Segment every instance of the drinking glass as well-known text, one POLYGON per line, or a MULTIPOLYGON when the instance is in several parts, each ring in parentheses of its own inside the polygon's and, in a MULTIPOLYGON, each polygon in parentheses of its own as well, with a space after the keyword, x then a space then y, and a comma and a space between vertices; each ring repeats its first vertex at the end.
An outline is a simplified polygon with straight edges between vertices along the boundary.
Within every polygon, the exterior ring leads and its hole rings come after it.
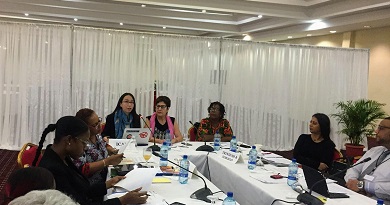
POLYGON ((148 147, 149 148, 145 148, 143 151, 143 158, 144 158, 146 162, 146 166, 149 167, 148 165, 149 161, 150 157, 151 159, 152 153, 152 149, 148 147))
POLYGON ((187 134, 183 134, 183 138, 185 147, 188 148, 188 140, 189 136, 187 134))
POLYGON ((216 202, 219 198, 219 197, 214 195, 210 195, 206 197, 211 201, 211 204, 215 204, 216 202))

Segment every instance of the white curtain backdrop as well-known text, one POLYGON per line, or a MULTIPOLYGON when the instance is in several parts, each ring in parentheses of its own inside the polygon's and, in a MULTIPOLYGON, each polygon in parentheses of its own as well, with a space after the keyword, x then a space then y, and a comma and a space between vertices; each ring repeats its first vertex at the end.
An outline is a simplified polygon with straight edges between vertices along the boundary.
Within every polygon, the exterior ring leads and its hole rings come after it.
POLYGON ((220 99, 219 67, 220 43, 220 39, 212 38, 186 37, 168 36, 162 36, 153 42, 157 65, 156 69, 157 89, 157 96, 166 95, 172 100, 169 116, 175 116, 179 123, 180 129, 183 134, 187 134, 188 129, 192 126, 188 121, 196 122, 208 116, 207 109, 211 101, 216 101, 220 99))
POLYGON ((114 110, 121 95, 126 92, 134 94, 136 102, 136 112, 145 116, 152 113, 153 107, 154 85, 156 62, 152 46, 152 41, 157 38, 155 35, 149 35, 137 33, 80 27, 74 27, 73 54, 72 81, 72 106, 74 115, 80 108, 90 108, 96 111, 98 115, 104 118, 114 110))
MULTIPOLYGON (((50 123, 55 123, 59 117, 70 114, 70 76, 71 34, 69 26, 50 26, 31 24, 26 24, 8 23, 0 22, 0 85, 2 86, 0 98, 0 133, 1 148, 6 149, 19 149, 25 142, 38 142, 39 136, 45 127, 50 123)), ((51 136, 47 138, 48 141, 52 142, 51 136)))
POLYGON ((364 50, 333 48, 279 44, 267 43, 258 43, 229 40, 224 40, 222 46, 222 61, 221 72, 226 72, 226 75, 222 75, 222 94, 221 101, 227 108, 226 118, 231 122, 234 133, 239 140, 252 144, 258 143, 263 144, 265 149, 278 150, 287 150, 292 149, 299 135, 303 133, 309 133, 308 125, 312 115, 318 112, 327 114, 331 119, 332 132, 331 137, 339 148, 343 145, 343 138, 337 135, 337 122, 329 115, 335 112, 334 103, 346 100, 353 100, 367 97, 368 65, 369 50, 364 50))
MULTIPOLYGON (((227 109, 226 117, 231 123, 234 133, 240 141, 252 144, 257 143, 264 144, 266 149, 285 150, 292 148, 299 134, 308 132, 308 123, 312 115, 317 112, 322 112, 328 115, 335 112, 333 104, 338 101, 358 99, 367 97, 368 60, 368 50, 356 49, 344 49, 278 44, 259 43, 213 38, 166 35, 81 27, 0 22, 0 83, 2 90, 0 97, 0 148, 17 150, 25 143, 30 142, 37 143, 44 128, 50 123, 54 123, 63 115, 74 115, 79 109, 87 107, 96 111, 99 116, 104 117, 113 111, 120 96, 125 92, 133 93, 136 99, 137 112, 145 116, 150 115, 153 111, 154 89, 157 96, 166 95, 173 101, 169 114, 177 118, 181 132, 186 134, 190 125, 188 121, 196 122, 207 116, 207 108, 211 101, 221 101, 227 109)), ((337 127, 332 117, 332 139, 340 147, 343 141, 336 135, 337 127)), ((52 135, 47 139, 47 143, 52 143, 52 135)))

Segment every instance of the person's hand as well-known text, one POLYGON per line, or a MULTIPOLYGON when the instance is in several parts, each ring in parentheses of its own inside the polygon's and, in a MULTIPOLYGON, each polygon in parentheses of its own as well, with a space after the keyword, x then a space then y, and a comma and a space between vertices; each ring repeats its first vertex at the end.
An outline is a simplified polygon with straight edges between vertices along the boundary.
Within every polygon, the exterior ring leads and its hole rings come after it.
POLYGON ((142 204, 146 203, 148 196, 146 192, 141 192, 139 191, 143 188, 138 188, 134 190, 129 192, 126 194, 120 197, 119 199, 122 205, 123 204, 142 204))
POLYGON ((107 144, 109 141, 109 139, 106 135, 104 138, 103 136, 103 142, 104 140, 107 144))
POLYGON ((318 168, 321 172, 322 171, 328 169, 328 166, 324 163, 321 162, 318 168))
POLYGON ((127 177, 124 176, 116 176, 114 177, 109 180, 104 183, 106 183, 106 187, 107 189, 111 188, 121 180, 127 177))
POLYGON ((119 150, 120 149, 116 149, 111 146, 107 145, 109 146, 106 147, 109 155, 117 154, 119 150))
POLYGON ((118 165, 122 160, 124 156, 123 152, 122 154, 120 154, 112 155, 105 159, 106 160, 108 165, 118 165))
POLYGON ((347 188, 356 192, 359 192, 360 190, 357 185, 358 184, 358 180, 356 179, 350 179, 346 182, 346 186, 347 188))

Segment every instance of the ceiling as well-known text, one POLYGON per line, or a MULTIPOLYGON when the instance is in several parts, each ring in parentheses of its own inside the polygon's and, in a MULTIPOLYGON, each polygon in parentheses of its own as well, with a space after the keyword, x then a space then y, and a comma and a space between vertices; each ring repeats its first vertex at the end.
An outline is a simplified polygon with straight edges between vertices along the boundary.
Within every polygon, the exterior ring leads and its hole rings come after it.
POLYGON ((390 0, 0 0, 0 20, 23 21, 31 21, 51 23, 58 23, 141 31, 178 34, 185 35, 233 38, 242 38, 246 35, 250 35, 252 40, 259 41, 285 40, 289 37, 294 38, 329 34, 330 31, 342 32, 386 26, 390 26, 390 0))

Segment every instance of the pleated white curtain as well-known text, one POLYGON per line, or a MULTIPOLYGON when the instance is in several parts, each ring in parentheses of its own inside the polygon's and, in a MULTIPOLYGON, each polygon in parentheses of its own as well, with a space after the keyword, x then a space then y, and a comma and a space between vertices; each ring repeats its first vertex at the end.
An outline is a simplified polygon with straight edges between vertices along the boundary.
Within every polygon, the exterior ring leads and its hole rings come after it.
POLYGON ((152 44, 159 36, 122 31, 118 31, 80 27, 74 27, 73 54, 72 81, 72 102, 74 115, 80 108, 90 108, 96 111, 98 115, 104 118, 114 110, 117 104, 119 97, 124 93, 132 93, 136 101, 136 112, 145 116, 152 113, 153 105, 155 70, 157 65, 152 44))
POLYGON ((214 38, 184 37, 170 36, 161 36, 159 39, 153 42, 157 65, 156 69, 157 91, 157 97, 161 95, 166 95, 171 99, 172 103, 169 113, 170 116, 174 116, 178 120, 180 129, 183 134, 187 134, 188 129, 191 127, 190 120, 194 123, 208 116, 207 109, 211 101, 215 101, 219 100, 220 96, 219 69, 220 39, 214 38))
MULTIPOLYGON (((263 144, 265 149, 278 150, 287 150, 292 149, 300 133, 309 133, 308 125, 313 114, 319 112, 327 114, 335 113, 334 103, 346 100, 353 100, 367 97, 368 65, 368 50, 342 49, 308 46, 248 42, 229 40, 224 40, 222 46, 222 61, 221 72, 226 72, 226 75, 222 75, 222 92, 221 101, 227 108, 226 118, 231 122, 234 133, 239 140, 252 144, 258 143, 263 144)), ((337 122, 331 117, 332 132, 331 137, 339 148, 343 145, 343 138, 337 135, 337 122)))
MULTIPOLYGON (((69 26, 64 26, 54 25, 49 26, 32 24, 21 24, 0 22, 0 84, 1 88, 0 103, 0 144, 2 149, 19 149, 21 145, 27 142, 38 142, 41 134, 45 127, 50 123, 55 123, 59 117, 70 114, 71 107, 70 102, 70 76, 71 34, 69 26)), ((52 142, 52 136, 48 136, 47 141, 52 142)))

